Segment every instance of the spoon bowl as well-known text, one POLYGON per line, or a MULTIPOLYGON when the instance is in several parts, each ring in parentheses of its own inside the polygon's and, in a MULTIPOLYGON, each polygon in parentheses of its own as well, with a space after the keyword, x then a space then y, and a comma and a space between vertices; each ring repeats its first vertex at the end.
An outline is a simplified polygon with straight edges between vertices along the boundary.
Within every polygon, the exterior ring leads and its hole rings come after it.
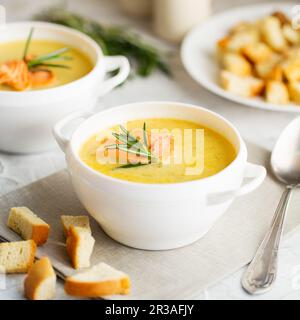
POLYGON ((298 185, 300 182, 300 117, 298 117, 290 123, 284 130, 280 136, 273 150, 271 158, 271 167, 274 174, 276 178, 282 182, 287 185, 298 185))

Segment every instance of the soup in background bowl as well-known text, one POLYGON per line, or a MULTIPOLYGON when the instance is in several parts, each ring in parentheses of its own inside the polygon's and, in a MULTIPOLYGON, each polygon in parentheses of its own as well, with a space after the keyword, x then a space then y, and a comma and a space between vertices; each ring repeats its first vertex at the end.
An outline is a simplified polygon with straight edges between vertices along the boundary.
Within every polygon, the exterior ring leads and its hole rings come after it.
MULTIPOLYGON (((0 30, 0 48, 3 44, 2 59, 0 54, 1 61, 6 60, 10 55, 9 51, 11 46, 13 58, 21 59, 17 65, 9 64, 8 67, 19 67, 24 68, 23 57, 23 45, 33 28, 32 41, 26 59, 37 58, 29 56, 32 54, 38 57, 45 52, 61 46, 71 49, 63 54, 71 59, 46 61, 50 63, 72 65, 71 69, 64 69, 45 67, 55 73, 55 81, 47 87, 40 87, 36 90, 25 90, 21 91, 9 90, 0 90, 0 150, 15 153, 27 153, 40 152, 55 147, 55 142, 52 135, 52 126, 62 117, 77 110, 89 110, 95 107, 99 97, 105 94, 124 81, 129 74, 130 70, 129 62, 125 57, 119 56, 108 57, 103 55, 102 50, 96 42, 81 32, 59 25, 51 23, 30 21, 26 22, 7 23, 0 30), (118 70, 111 78, 108 73, 113 70, 118 70), (15 52, 22 48, 20 53, 15 52)), ((46 72, 38 74, 40 79, 50 74, 46 72)), ((21 85, 20 89, 25 89, 21 85)))
MULTIPOLYGON (((40 71, 38 70, 49 71, 54 74, 54 80, 47 84, 42 84, 33 88, 29 87, 28 89, 45 89, 60 86, 82 78, 89 73, 93 69, 94 65, 88 56, 83 53, 79 50, 69 46, 62 42, 46 40, 36 40, 32 39, 29 45, 28 56, 34 59, 56 52, 61 49, 66 48, 67 50, 60 58, 44 61, 45 66, 42 65, 32 69, 34 73, 40 71), (51 63, 57 65, 57 67, 50 67, 51 63)), ((9 86, 1 83, 1 65, 5 64, 8 61, 18 61, 22 59, 22 54, 26 45, 26 40, 18 41, 0 43, 0 90, 14 90, 9 86)))
MULTIPOLYGON (((140 249, 155 250, 171 249, 187 245, 199 239, 207 233, 214 224, 226 211, 235 198, 256 189, 264 180, 266 171, 264 167, 247 162, 247 148, 236 128, 229 122, 219 115, 207 109, 187 104, 172 102, 143 102, 112 108, 93 115, 80 112, 71 114, 60 121, 55 126, 53 132, 58 143, 66 155, 67 166, 74 189, 78 197, 87 210, 98 222, 106 233, 117 241, 126 245, 140 249), (148 123, 149 127, 158 125, 170 127, 177 126, 188 127, 192 126, 196 129, 205 129, 215 137, 208 145, 208 154, 212 157, 215 153, 216 159, 221 155, 220 162, 226 159, 222 167, 215 168, 211 175, 188 181, 177 181, 168 183, 164 180, 160 181, 159 173, 164 176, 164 167, 152 169, 154 178, 151 183, 129 181, 130 169, 133 176, 137 177, 133 170, 142 169, 149 165, 142 166, 141 162, 150 161, 150 157, 138 158, 141 166, 118 169, 116 170, 126 170, 128 176, 124 179, 103 172, 104 168, 94 168, 93 158, 91 163, 86 163, 87 159, 82 159, 89 154, 88 145, 94 142, 94 138, 97 134, 100 142, 113 131, 116 137, 125 140, 119 134, 127 135, 128 130, 123 125, 120 131, 116 132, 120 124, 128 124, 144 128, 144 123, 148 123), (85 119, 68 138, 62 133, 78 119, 85 119), (209 150, 211 145, 215 147, 222 140, 216 151, 209 150), (244 178, 248 179, 243 183, 244 178)), ((154 159, 160 161, 164 160, 160 152, 156 153, 149 145, 151 140, 148 135, 147 144, 154 159)), ((142 130, 129 142, 139 137, 139 143, 144 143, 142 130)), ((116 141, 111 141, 109 148, 116 149, 116 141)), ((139 144, 140 149, 147 155, 146 149, 139 144)), ((164 134, 163 138, 168 140, 170 136, 164 134)), ((140 157, 141 153, 132 155, 140 157)), ((204 147, 206 141, 204 134, 204 147)), ((126 141, 121 143, 127 145, 126 141)), ((119 146, 120 150, 125 148, 119 146)))

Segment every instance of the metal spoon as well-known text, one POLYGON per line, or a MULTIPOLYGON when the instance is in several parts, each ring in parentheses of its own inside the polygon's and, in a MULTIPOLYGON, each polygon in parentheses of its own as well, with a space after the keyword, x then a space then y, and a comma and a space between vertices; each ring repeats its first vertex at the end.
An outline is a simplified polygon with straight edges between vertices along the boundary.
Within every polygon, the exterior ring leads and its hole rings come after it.
POLYGON ((266 235, 248 268, 242 278, 242 286, 249 294, 258 294, 263 293, 269 290, 276 279, 277 269, 277 259, 279 246, 283 228, 284 221, 292 191, 300 185, 300 116, 289 124, 284 130, 280 136, 273 150, 271 158, 271 168, 276 178, 280 181, 285 184, 286 188, 282 195, 274 216, 270 229, 266 235))

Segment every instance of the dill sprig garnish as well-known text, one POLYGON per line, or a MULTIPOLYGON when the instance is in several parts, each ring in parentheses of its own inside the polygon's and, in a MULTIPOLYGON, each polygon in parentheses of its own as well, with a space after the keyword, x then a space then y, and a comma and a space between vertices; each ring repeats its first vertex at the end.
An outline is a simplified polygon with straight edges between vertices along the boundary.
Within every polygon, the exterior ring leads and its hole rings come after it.
POLYGON ((110 149, 123 151, 129 154, 133 154, 139 156, 146 157, 148 161, 146 163, 142 162, 135 163, 131 164, 131 163, 117 167, 118 168, 132 168, 152 164, 156 159, 151 152, 148 142, 146 127, 146 123, 144 123, 143 128, 143 141, 136 137, 132 136, 129 132, 124 126, 120 125, 119 126, 122 132, 123 133, 112 132, 112 136, 116 139, 116 143, 105 146, 106 149, 110 149))

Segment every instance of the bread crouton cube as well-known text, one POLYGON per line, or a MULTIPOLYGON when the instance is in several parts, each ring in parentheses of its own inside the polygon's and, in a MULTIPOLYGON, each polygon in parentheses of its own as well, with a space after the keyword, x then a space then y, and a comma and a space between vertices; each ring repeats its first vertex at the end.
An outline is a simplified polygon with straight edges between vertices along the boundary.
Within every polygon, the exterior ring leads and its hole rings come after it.
POLYGON ((258 63, 263 62, 269 59, 272 55, 272 51, 267 45, 262 42, 261 42, 254 44, 250 44, 242 48, 242 52, 248 59, 254 63, 258 63))
POLYGON ((283 27, 285 24, 289 24, 291 23, 290 19, 286 16, 286 14, 281 11, 277 11, 273 12, 272 16, 277 18, 280 22, 280 23, 283 27))
POLYGON ((278 65, 274 67, 271 71, 266 78, 268 80, 272 80, 276 81, 283 82, 284 77, 283 70, 282 66, 280 65, 278 65))
POLYGON ((64 233, 66 237, 68 236, 68 232, 70 227, 72 226, 85 228, 85 229, 91 233, 91 230, 89 221, 89 217, 85 215, 80 216, 62 215, 61 218, 61 222, 63 226, 64 233))
POLYGON ((225 70, 221 70, 221 84, 222 86, 225 90, 237 95, 244 97, 253 97, 260 94, 262 91, 264 87, 264 81, 260 79, 250 76, 244 77, 238 76, 225 70))
POLYGON ((298 104, 300 104, 300 81, 296 81, 289 84, 288 87, 290 98, 292 101, 298 104))
POLYGON ((100 297, 114 295, 118 294, 125 295, 130 293, 131 284, 130 279, 128 275, 104 263, 100 263, 85 271, 76 274, 67 278, 65 284, 65 292, 70 295, 76 296, 87 297, 100 297))
POLYGON ((42 257, 42 258, 38 260, 33 264, 29 270, 24 282, 24 292, 26 297, 31 300, 48 300, 54 298, 56 289, 56 275, 53 268, 50 260, 46 257, 42 257))
POLYGON ((273 50, 281 52, 282 51, 287 47, 287 42, 285 38, 281 27, 281 23, 279 19, 276 17, 272 16, 268 16, 262 20, 261 25, 260 23, 261 28, 261 32, 263 37, 265 41, 273 50))
POLYGON ((220 51, 225 52, 225 51, 236 52, 240 52, 242 48, 249 44, 257 43, 259 41, 260 37, 258 31, 254 28, 250 29, 239 32, 233 34, 218 41, 217 45, 220 51))
POLYGON ((35 241, 38 246, 43 245, 47 241, 49 234, 50 230, 50 226, 29 209, 26 207, 16 207, 11 209, 9 215, 7 223, 8 227, 17 233, 25 240, 31 239, 35 241))
POLYGON ((223 58, 223 64, 224 68, 230 72, 240 76, 246 76, 251 75, 252 67, 250 63, 241 55, 237 53, 226 53, 223 58))
POLYGON ((290 59, 283 63, 283 71, 284 75, 289 82, 292 82, 300 80, 300 59, 299 59, 295 58, 297 59, 290 59))
POLYGON ((253 24, 248 22, 243 21, 236 24, 230 28, 229 33, 231 35, 242 32, 247 32, 245 31, 253 30, 254 26, 253 24))
POLYGON ((298 46, 293 47, 289 48, 283 52, 283 58, 286 59, 300 59, 300 47, 298 46))
POLYGON ((28 241, 8 242, 0 243, 0 271, 8 273, 26 273, 32 265, 34 261, 35 257, 36 249, 36 243, 32 240, 26 240, 28 241))
POLYGON ((282 31, 285 38, 290 44, 295 45, 299 44, 300 42, 300 34, 297 30, 293 29, 291 25, 290 24, 286 24, 282 27, 282 31))
POLYGON ((90 232, 86 228, 71 226, 69 229, 67 238, 66 245, 67 252, 69 256, 73 266, 76 269, 88 267, 90 266, 90 258, 92 254, 95 241, 90 232))
POLYGON ((257 73, 258 77, 265 79, 270 78, 270 77, 277 65, 281 62, 282 58, 281 55, 274 53, 273 53, 269 59, 265 61, 257 63, 256 63, 254 68, 256 73, 257 73))
POLYGON ((277 81, 268 81, 266 87, 266 91, 265 93, 267 102, 273 104, 287 104, 289 101, 289 94, 288 90, 286 86, 283 82, 277 81))

